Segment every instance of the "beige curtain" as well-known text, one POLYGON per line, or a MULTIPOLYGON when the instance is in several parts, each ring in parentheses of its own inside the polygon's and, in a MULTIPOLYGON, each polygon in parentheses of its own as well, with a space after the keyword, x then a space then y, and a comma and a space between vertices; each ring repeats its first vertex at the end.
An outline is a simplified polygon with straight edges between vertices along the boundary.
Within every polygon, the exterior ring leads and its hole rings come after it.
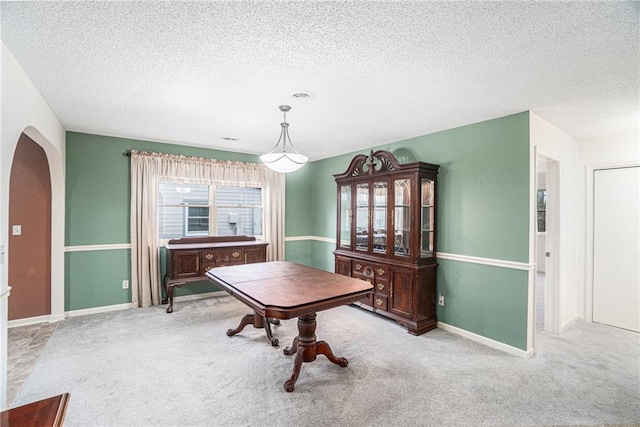
POLYGON ((157 193, 159 180, 168 180, 185 183, 245 187, 260 187, 264 189, 265 238, 268 243, 267 261, 284 260, 285 176, 258 164, 228 161, 156 153, 142 152, 131 150, 131 236, 132 302, 134 307, 146 307, 159 304, 161 297, 161 285, 157 228, 157 193))

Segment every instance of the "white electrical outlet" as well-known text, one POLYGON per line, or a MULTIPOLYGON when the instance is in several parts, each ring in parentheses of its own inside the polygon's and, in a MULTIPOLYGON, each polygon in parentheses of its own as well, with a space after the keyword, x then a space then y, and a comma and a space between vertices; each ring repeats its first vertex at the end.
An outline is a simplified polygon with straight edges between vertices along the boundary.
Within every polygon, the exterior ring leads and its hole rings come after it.
POLYGON ((21 225, 13 225, 12 228, 12 235, 17 236, 21 235, 21 225))
POLYGON ((123 280, 122 283, 122 288, 124 289, 128 289, 129 287, 129 280, 123 280))
POLYGON ((444 295, 440 294, 438 298, 438 305, 443 306, 445 305, 444 300, 444 295))

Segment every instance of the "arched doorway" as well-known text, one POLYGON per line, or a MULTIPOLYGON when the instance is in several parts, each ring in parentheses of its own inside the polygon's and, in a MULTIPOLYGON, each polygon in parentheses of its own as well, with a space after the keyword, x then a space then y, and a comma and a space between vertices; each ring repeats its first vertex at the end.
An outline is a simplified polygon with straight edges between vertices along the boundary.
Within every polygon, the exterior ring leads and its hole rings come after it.
POLYGON ((51 315, 51 216, 52 196, 49 165, 44 149, 23 133, 20 137, 14 155, 9 182, 8 283, 11 288, 11 295, 8 306, 8 320, 34 318, 51 315))

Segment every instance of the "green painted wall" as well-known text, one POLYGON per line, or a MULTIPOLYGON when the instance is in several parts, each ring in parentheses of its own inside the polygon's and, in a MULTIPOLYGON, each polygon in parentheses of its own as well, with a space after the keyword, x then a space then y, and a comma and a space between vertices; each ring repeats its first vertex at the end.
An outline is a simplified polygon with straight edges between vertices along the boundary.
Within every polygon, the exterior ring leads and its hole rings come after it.
MULTIPOLYGON (((235 161, 258 162, 258 156, 254 155, 137 140, 67 132, 66 137, 66 205, 65 246, 120 244, 130 243, 130 159, 122 154, 129 150, 150 151, 235 161)), ((130 250, 118 250, 67 252, 65 256, 65 311, 132 302, 130 290, 122 290, 122 280, 131 279, 130 250)), ((220 290, 207 282, 175 290, 175 296, 220 290)), ((161 259, 162 271, 164 275, 164 263, 161 259)))
POLYGON ((112 250, 70 252, 65 253, 65 311, 75 310, 127 303, 131 303, 131 289, 122 289, 122 280, 130 279, 131 264, 130 250, 126 249, 112 250))
MULTIPOLYGON (((392 151, 402 163, 419 160, 442 165, 438 183, 437 248, 439 252, 522 262, 528 262, 529 180, 529 114, 526 112, 372 148, 392 151)), ((223 151, 68 132, 67 137, 67 195, 66 246, 129 243, 129 160, 121 154, 130 149, 154 151, 222 159, 258 162, 257 156, 223 151)), ((446 307, 438 307, 438 316, 441 321, 522 349, 526 348, 527 274, 522 271, 452 261, 440 260, 438 271, 438 291, 445 295, 446 307)), ((313 236, 335 239, 336 185, 332 175, 344 172, 355 152, 311 163, 286 177, 286 237, 313 236)), ((65 309, 70 310, 130 302, 130 292, 121 289, 121 281, 130 277, 129 250, 70 252, 66 254, 65 309)), ((334 243, 306 240, 286 242, 286 259, 332 271, 334 243)), ((212 291, 216 288, 205 283, 198 287, 187 287, 176 290, 176 295, 212 291)))
POLYGON ((314 163, 310 163, 296 172, 290 173, 286 175, 286 236, 290 237, 310 235, 311 229, 311 201, 314 195, 309 190, 310 181, 315 177, 310 166, 314 163))
POLYGON ((518 270, 440 259, 437 274, 437 289, 445 298, 445 307, 437 306, 437 319, 443 322, 513 346, 522 349, 526 349, 527 285, 528 275, 527 271, 518 270))
MULTIPOLYGON (((529 180, 529 114, 526 112, 372 148, 390 150, 403 162, 422 161, 442 165, 438 177, 437 249, 442 252, 523 262, 528 262, 529 180)), ((336 196, 336 186, 332 175, 344 172, 355 154, 368 153, 369 149, 311 163, 310 169, 314 175, 310 182, 312 235, 335 238, 336 196)))
MULTIPOLYGON (((529 112, 509 116, 376 147, 372 150, 383 149, 393 152, 401 162, 423 161, 441 165, 438 181, 437 235, 436 247, 438 252, 528 263, 529 203, 529 112)), ((445 295, 446 307, 438 307, 438 320, 521 349, 526 349, 527 309, 527 275, 524 271, 442 260, 438 272, 438 291, 445 295)), ((336 227, 336 186, 332 175, 344 172, 355 154, 368 153, 368 149, 311 163, 308 169, 312 176, 309 181, 310 207, 310 235, 335 239, 336 227)), ((332 271, 335 245, 312 241, 311 266, 332 271)))

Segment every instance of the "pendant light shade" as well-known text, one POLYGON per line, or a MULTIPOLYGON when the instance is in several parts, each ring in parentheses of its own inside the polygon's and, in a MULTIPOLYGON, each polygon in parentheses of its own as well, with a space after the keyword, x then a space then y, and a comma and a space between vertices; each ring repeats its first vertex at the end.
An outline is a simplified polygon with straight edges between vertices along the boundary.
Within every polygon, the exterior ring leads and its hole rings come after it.
POLYGON ((280 137, 275 147, 268 153, 260 156, 261 161, 268 167, 276 172, 287 173, 295 171, 301 168, 308 161, 308 157, 301 154, 296 150, 288 134, 288 128, 289 124, 286 121, 286 113, 292 108, 287 105, 282 105, 278 108, 284 113, 284 119, 280 126, 282 127, 280 137))

